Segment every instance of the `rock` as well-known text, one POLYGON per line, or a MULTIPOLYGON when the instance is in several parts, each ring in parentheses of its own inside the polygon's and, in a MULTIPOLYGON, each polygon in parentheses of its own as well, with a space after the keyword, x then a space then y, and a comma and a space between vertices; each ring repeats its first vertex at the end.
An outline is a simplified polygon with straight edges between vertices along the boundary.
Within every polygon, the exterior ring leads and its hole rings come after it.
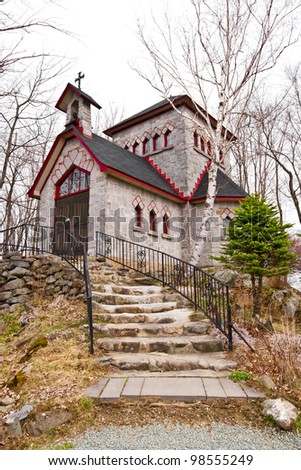
POLYGON ((266 416, 271 416, 275 421, 277 425, 283 429, 287 430, 291 429, 294 425, 296 421, 298 414, 298 410, 293 404, 288 401, 281 398, 276 399, 268 399, 263 402, 263 414, 266 416))
POLYGON ((9 259, 13 257, 16 259, 17 258, 19 258, 21 261, 22 257, 21 254, 19 252, 15 251, 16 252, 10 252, 6 253, 3 257, 5 259, 9 259))
POLYGON ((12 421, 8 423, 7 422, 6 433, 8 435, 17 437, 22 436, 22 430, 20 420, 16 419, 12 421))
POLYGON ((4 301, 8 300, 11 296, 11 292, 7 291, 5 292, 0 292, 0 301, 4 301))
POLYGON ((26 275, 31 275, 31 272, 29 270, 22 267, 16 267, 16 268, 10 271, 9 275, 9 279, 18 277, 16 278, 22 277, 26 275))
POLYGON ((263 374, 263 375, 259 377, 258 381, 260 385, 264 387, 265 389, 270 390, 275 390, 277 387, 275 383, 269 375, 265 374, 263 374))
POLYGON ((294 318, 299 306, 300 301, 295 297, 289 297, 283 305, 283 309, 287 318, 293 319, 294 318))
POLYGON ((24 281, 21 279, 15 279, 6 283, 2 288, 5 291, 10 291, 16 289, 20 289, 24 287, 24 281))
POLYGON ((32 436, 38 437, 39 436, 46 431, 55 427, 60 426, 70 421, 72 417, 71 413, 64 410, 57 410, 53 411, 49 411, 42 413, 37 414, 33 420, 25 424, 26 431, 32 436))
POLYGON ((28 261, 22 260, 15 260, 10 262, 7 267, 8 270, 11 270, 15 268, 23 268, 28 269, 30 267, 30 263, 28 261))
POLYGON ((56 278, 54 276, 50 276, 46 278, 46 283, 49 284, 54 284, 56 282, 56 278))
POLYGON ((219 281, 227 285, 232 287, 235 283, 236 280, 238 276, 238 273, 235 271, 228 269, 224 269, 226 270, 222 270, 215 273, 214 277, 219 281))
POLYGON ((3 417, 3 420, 8 424, 16 420, 20 420, 19 421, 26 419, 33 408, 32 405, 28 404, 25 404, 20 410, 9 414, 3 417))

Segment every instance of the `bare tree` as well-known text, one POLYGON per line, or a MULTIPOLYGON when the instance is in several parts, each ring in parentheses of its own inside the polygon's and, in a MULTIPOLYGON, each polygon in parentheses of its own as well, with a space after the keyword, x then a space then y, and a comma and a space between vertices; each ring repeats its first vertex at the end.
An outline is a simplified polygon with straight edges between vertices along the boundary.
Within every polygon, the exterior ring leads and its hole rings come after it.
MULTIPOLYGON (((300 6, 298 2, 286 0, 282 1, 272 0, 243 0, 234 2, 230 0, 190 0, 191 14, 186 20, 183 26, 174 25, 167 14, 161 24, 153 17, 153 24, 155 28, 155 36, 147 34, 145 25, 139 23, 138 28, 139 37, 151 60, 153 73, 141 71, 141 67, 135 67, 139 74, 168 100, 174 87, 191 97, 197 113, 204 121, 204 129, 212 143, 212 151, 211 164, 208 168, 208 187, 200 233, 191 260, 191 264, 197 264, 203 251, 207 236, 206 225, 212 215, 217 188, 216 179, 221 150, 225 156, 231 149, 233 141, 227 139, 227 128, 235 135, 240 127, 241 119, 256 88, 259 76, 271 71, 285 50, 297 40, 294 28, 294 17, 300 6), (209 112, 216 117, 216 126, 213 128, 209 112)), ((198 126, 200 121, 194 121, 198 126)))

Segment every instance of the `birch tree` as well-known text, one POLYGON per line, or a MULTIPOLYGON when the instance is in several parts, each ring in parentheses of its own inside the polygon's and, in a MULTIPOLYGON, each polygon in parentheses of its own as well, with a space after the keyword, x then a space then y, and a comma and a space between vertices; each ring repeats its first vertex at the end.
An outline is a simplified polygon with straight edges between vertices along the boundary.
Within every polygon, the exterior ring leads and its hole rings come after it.
POLYGON ((201 227, 190 262, 196 265, 201 257, 207 237, 206 227, 208 220, 212 217, 217 188, 216 179, 221 152, 225 155, 232 150, 233 140, 227 140, 227 129, 239 137, 240 120, 239 116, 243 116, 260 77, 269 74, 288 47, 295 43, 297 39, 295 31, 295 17, 300 7, 299 3, 292 0, 190 0, 190 9, 185 19, 174 24, 166 12, 162 23, 152 16, 153 32, 148 32, 145 24, 138 22, 138 33, 140 40, 150 59, 151 70, 135 66, 136 71, 168 100, 174 90, 188 95, 193 101, 196 113, 204 119, 204 131, 212 143, 211 163, 208 169, 208 186, 201 227), (215 116, 216 124, 213 129, 210 113, 215 116))

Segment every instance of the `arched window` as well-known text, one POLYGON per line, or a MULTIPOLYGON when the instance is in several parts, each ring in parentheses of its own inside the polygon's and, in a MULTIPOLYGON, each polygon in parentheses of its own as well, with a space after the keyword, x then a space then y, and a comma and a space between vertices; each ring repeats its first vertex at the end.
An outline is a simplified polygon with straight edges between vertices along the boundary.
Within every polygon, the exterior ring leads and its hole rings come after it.
POLYGON ((145 138, 143 142, 142 150, 142 154, 144 155, 150 153, 151 150, 150 145, 150 140, 146 138, 145 138))
POLYGON ((222 236, 222 240, 225 240, 228 236, 229 231, 229 227, 231 219, 227 216, 227 217, 223 219, 222 236))
POLYGON ((153 151, 157 151, 161 149, 161 140, 159 135, 158 134, 155 134, 154 138, 153 136, 153 151))
POLYGON ((78 118, 79 103, 78 100, 74 100, 71 106, 71 120, 77 120, 78 118))
POLYGON ((168 147, 168 146, 172 145, 172 134, 170 130, 167 130, 165 134, 164 135, 164 147, 168 147))
POLYGON ((141 227, 142 225, 142 210, 139 204, 135 207, 135 226, 137 227, 141 227))
POLYGON ((163 234, 168 235, 169 233, 169 216, 166 214, 164 214, 163 217, 163 234))
POLYGON ((201 150, 203 152, 205 152, 205 142, 203 138, 200 138, 201 150))
POLYGON ((209 140, 207 143, 207 152, 210 157, 212 154, 211 142, 209 140))
POLYGON ((135 142, 132 147, 132 149, 133 153, 139 155, 139 142, 135 142))
POLYGON ((219 153, 219 159, 222 164, 224 157, 222 150, 220 150, 219 153))
POLYGON ((76 167, 70 172, 66 178, 62 181, 58 187, 58 197, 62 197, 87 190, 89 189, 90 185, 90 176, 87 172, 80 169, 76 167))
POLYGON ((155 232, 157 232, 157 221, 156 212, 152 209, 149 214, 150 231, 155 232))
POLYGON ((197 147, 199 146, 199 137, 197 132, 195 130, 194 135, 194 146, 197 147))

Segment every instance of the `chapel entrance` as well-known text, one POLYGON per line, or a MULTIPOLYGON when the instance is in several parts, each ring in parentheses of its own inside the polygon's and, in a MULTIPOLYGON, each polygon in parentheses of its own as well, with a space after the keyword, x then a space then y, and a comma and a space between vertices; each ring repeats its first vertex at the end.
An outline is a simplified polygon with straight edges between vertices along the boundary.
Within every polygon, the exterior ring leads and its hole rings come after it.
POLYGON ((84 242, 87 249, 88 239, 88 226, 89 204, 89 185, 90 179, 88 174, 76 168, 75 168, 64 180, 57 188, 57 197, 55 205, 55 253, 70 253, 74 248, 72 245, 72 238, 69 234, 73 235, 79 241, 84 242))

